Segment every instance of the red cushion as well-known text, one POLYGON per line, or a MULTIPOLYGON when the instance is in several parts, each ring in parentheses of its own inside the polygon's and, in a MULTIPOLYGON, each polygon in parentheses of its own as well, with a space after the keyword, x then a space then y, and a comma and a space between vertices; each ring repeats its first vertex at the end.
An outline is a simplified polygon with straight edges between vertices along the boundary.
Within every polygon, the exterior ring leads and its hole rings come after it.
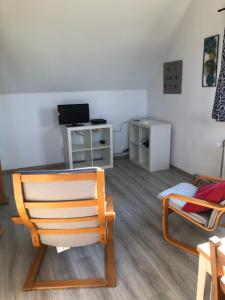
MULTIPOLYGON (((218 203, 224 200, 225 200, 225 181, 217 183, 204 185, 198 188, 198 189, 194 197, 199 199, 204 200, 215 203, 218 203)), ((198 205, 191 203, 186 203, 182 209, 183 211, 197 213, 210 211, 210 208, 208 208, 198 205)))

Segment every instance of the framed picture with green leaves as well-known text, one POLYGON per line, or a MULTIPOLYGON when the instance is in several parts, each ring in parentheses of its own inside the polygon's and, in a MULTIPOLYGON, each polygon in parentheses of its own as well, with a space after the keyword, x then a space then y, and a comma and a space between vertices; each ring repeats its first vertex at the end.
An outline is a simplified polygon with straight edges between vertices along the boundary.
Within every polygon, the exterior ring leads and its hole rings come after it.
POLYGON ((217 82, 217 75, 218 57, 219 39, 219 35, 214 35, 216 36, 211 36, 204 39, 203 61, 202 82, 202 87, 215 87, 217 82))

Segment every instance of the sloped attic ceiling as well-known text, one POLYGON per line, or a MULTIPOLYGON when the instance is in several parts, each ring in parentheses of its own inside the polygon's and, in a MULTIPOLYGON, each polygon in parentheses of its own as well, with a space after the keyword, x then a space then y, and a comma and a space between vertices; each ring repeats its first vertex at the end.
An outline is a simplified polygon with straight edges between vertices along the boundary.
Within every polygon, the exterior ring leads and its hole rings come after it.
POLYGON ((46 92, 63 91, 118 89, 130 89, 147 88, 153 76, 157 60, 166 49, 172 35, 176 30, 191 0, 46 0, 42 1, 32 0, 0 0, 0 93, 46 92))

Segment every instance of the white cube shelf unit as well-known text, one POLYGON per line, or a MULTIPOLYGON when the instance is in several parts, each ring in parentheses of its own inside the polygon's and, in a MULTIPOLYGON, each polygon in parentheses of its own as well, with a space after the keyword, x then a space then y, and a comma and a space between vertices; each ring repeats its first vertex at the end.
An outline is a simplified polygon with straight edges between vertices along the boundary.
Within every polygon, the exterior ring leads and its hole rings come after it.
POLYGON ((171 131, 171 124, 162 122, 155 120, 143 120, 137 121, 131 120, 129 127, 130 128, 129 135, 129 157, 131 161, 146 169, 147 171, 152 172, 170 168, 170 153, 171 131))
POLYGON ((113 158, 112 135, 112 125, 89 125, 74 127, 70 127, 62 126, 62 130, 64 147, 64 154, 65 164, 67 168, 73 169, 86 167, 90 167, 113 168, 113 158))

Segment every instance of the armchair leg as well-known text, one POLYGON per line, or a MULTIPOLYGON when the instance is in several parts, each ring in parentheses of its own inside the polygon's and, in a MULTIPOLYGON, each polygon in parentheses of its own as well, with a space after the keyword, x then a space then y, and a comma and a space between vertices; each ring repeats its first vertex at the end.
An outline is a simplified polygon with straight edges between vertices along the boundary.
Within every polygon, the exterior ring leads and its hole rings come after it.
MULTIPOLYGON (((36 279, 48 246, 43 245, 39 248, 34 260, 31 266, 27 277, 23 287, 23 291, 40 290, 62 288, 74 288, 97 287, 114 287, 116 284, 115 260, 114 255, 114 251, 113 238, 110 238, 106 245, 106 278, 81 279, 61 280, 53 280, 49 281, 49 280, 36 281, 36 279)), ((112 234, 113 230, 112 228, 113 224, 110 224, 108 229, 109 231, 109 235, 112 234)))
POLYGON ((107 282, 107 286, 111 287, 115 287, 116 285, 116 276, 115 257, 114 247, 113 232, 113 222, 108 222, 108 239, 105 250, 106 252, 106 272, 107 282))
POLYGON ((33 262, 31 266, 27 277, 23 287, 24 291, 29 291, 33 289, 34 283, 39 271, 41 264, 46 252, 47 248, 47 246, 46 245, 42 245, 38 250, 38 251, 33 262))
POLYGON ((163 206, 162 221, 163 231, 164 239, 170 244, 187 252, 198 256, 198 252, 196 248, 190 246, 182 242, 171 237, 169 231, 168 217, 171 212, 171 211, 168 206, 163 206))

